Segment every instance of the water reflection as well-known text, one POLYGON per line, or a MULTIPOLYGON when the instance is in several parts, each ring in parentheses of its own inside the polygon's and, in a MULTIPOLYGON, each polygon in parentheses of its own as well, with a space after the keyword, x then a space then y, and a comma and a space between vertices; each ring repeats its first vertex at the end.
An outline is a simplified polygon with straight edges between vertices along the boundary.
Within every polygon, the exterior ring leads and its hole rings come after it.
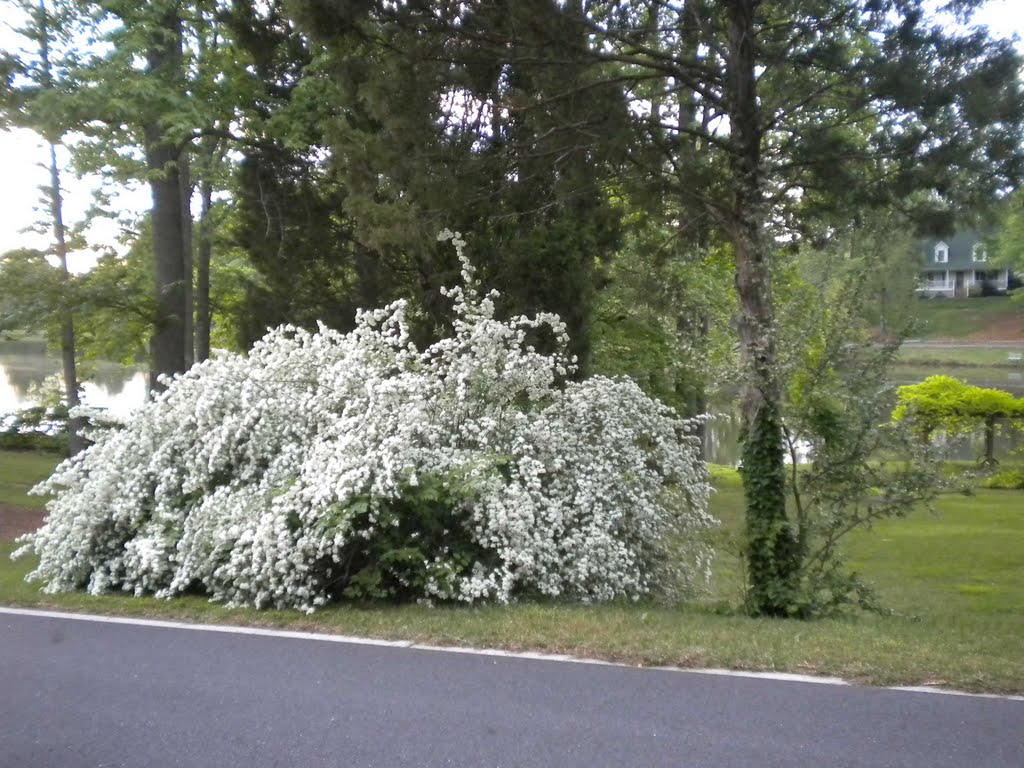
MULTIPOLYGON (((33 342, 0 342, 0 406, 14 399, 21 401, 25 400, 31 387, 37 386, 49 375, 53 372, 53 363, 46 355, 45 344, 33 342)), ((8 410, 0 407, 0 413, 8 410)))
POLYGON ((100 382, 84 382, 82 389, 82 400, 86 405, 105 408, 115 415, 124 417, 128 416, 145 401, 147 394, 147 377, 144 372, 127 369, 129 375, 114 380, 111 385, 107 386, 100 382))
POLYGON ((728 412, 717 412, 714 418, 705 425, 703 446, 705 459, 710 462, 733 467, 739 466, 740 458, 740 448, 739 441, 742 423, 738 412, 732 411, 728 412))
MULTIPOLYGON (((741 453, 739 442, 741 431, 741 422, 738 413, 720 413, 706 425, 704 437, 704 454, 707 461, 728 466, 736 467, 740 464, 741 453)), ((980 430, 972 435, 952 440, 946 447, 949 459, 960 461, 978 461, 985 456, 985 439, 984 430, 980 430)), ((1013 452, 1024 448, 1024 432, 1005 428, 999 430, 996 435, 994 454, 997 460, 1004 460, 1013 452)), ((805 462, 808 458, 806 443, 800 451, 798 463, 805 462)))
MULTIPOLYGON (((126 370, 123 366, 112 364, 101 364, 90 379, 94 388, 102 389, 108 397, 116 397, 122 394, 133 379, 125 376, 126 370)), ((131 369, 126 369, 135 373, 140 373, 131 369)), ((130 393, 126 396, 130 397, 130 393)))
MULTIPOLYGON (((58 357, 48 354, 43 343, 31 341, 0 341, 0 414, 8 413, 38 404, 37 391, 48 377, 61 372, 61 363, 58 357)), ((83 383, 82 400, 87 405, 107 408, 117 415, 126 416, 145 401, 146 393, 146 374, 142 371, 109 363, 99 364, 91 380, 83 383)))

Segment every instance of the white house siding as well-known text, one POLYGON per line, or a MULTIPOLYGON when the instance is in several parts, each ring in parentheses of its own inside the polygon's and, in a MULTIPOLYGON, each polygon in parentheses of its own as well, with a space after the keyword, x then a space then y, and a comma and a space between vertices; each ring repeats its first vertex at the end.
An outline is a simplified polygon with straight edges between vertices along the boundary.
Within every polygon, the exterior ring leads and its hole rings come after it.
POLYGON ((1002 292, 1008 291, 1009 277, 1009 272, 1007 269, 999 270, 987 270, 977 269, 971 272, 969 286, 973 287, 987 282, 995 290, 1002 292))
POLYGON ((1005 269, 992 269, 988 263, 988 255, 983 234, 971 231, 963 231, 941 240, 925 241, 921 243, 920 255, 922 268, 917 293, 924 296, 960 297, 977 296, 984 292, 1006 292, 1009 287, 1009 272, 1005 269))
POLYGON ((1005 269, 1001 270, 976 270, 947 270, 941 271, 931 270, 923 273, 916 292, 929 297, 965 297, 971 295, 973 290, 979 289, 982 284, 987 282, 995 291, 1004 292, 1008 290, 1009 282, 1009 271, 1005 269), (958 292, 958 278, 960 287, 958 292))

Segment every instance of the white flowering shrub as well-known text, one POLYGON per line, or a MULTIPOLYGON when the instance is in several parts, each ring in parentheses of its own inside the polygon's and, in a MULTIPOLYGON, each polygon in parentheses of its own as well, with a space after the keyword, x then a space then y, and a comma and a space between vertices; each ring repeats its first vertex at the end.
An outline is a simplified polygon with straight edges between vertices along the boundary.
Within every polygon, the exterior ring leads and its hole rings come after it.
POLYGON ((508 601, 522 595, 565 596, 586 600, 638 597, 706 577, 712 555, 700 533, 715 522, 706 512, 709 486, 692 427, 626 380, 595 379, 561 385, 573 366, 564 354, 565 328, 554 315, 496 320, 492 293, 480 294, 457 234, 445 232, 459 250, 465 286, 446 291, 456 309, 453 335, 421 350, 410 341, 403 301, 359 316, 355 330, 344 335, 323 327, 314 333, 287 326, 270 332, 245 356, 222 354, 177 377, 121 429, 100 431, 89 449, 62 464, 35 492, 53 494, 43 528, 23 538, 20 552, 35 551, 41 560, 28 579, 43 580, 48 592, 84 588, 96 594, 115 589, 166 596, 195 591, 235 605, 313 608, 345 597, 508 601), (552 333, 563 351, 547 356, 534 351, 529 339, 552 333))

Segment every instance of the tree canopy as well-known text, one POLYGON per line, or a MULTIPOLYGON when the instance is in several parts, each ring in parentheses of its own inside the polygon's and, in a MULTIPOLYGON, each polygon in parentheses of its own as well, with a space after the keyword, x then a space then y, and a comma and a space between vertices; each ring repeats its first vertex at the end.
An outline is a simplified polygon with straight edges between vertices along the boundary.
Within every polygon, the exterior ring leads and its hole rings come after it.
POLYGON ((981 425, 986 430, 985 463, 995 463, 994 448, 995 429, 1000 420, 1019 422, 1024 420, 1024 398, 1017 398, 1005 391, 969 385, 953 377, 940 375, 929 377, 920 383, 899 387, 898 402, 892 414, 895 421, 909 420, 923 436, 927 437, 937 430, 944 430, 953 435, 973 432, 981 425))

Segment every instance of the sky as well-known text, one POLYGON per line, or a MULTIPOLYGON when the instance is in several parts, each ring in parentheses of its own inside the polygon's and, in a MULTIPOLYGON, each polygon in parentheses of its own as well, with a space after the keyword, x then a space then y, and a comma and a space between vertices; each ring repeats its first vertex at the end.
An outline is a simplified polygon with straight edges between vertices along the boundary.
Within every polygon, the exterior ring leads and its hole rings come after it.
MULTIPOLYGON (((0 131, 0 248, 0 253, 19 247, 45 248, 49 240, 44 236, 23 232, 25 228, 41 219, 39 185, 46 183, 48 151, 44 143, 29 130, 0 131)), ((987 25, 995 37, 1018 36, 1018 45, 1024 51, 1024 0, 989 0, 988 4, 975 16, 975 23, 987 25)), ((78 179, 66 172, 63 181, 66 192, 65 219, 70 223, 81 221, 92 200, 92 189, 100 187, 98 177, 78 179)), ((149 206, 149 195, 143 186, 126 192, 115 198, 115 206, 128 212, 141 212, 149 206)), ((98 225, 89 233, 92 242, 112 244, 117 240, 117 224, 106 220, 98 225)), ((0 23, 0 48, 9 50, 17 47, 17 37, 10 28, 9 23, 0 23)), ((90 253, 72 254, 69 266, 74 271, 86 271, 96 257, 90 253)))

